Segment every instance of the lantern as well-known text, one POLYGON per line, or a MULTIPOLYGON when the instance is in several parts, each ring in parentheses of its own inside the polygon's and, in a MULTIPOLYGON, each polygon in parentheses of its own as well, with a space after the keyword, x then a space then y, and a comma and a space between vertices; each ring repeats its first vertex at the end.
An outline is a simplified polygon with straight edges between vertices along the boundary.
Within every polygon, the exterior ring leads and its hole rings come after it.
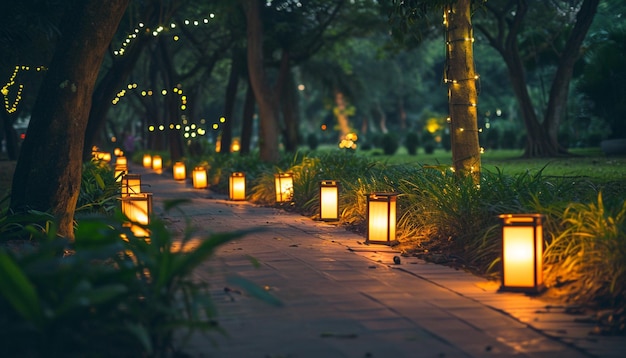
POLYGON ((118 156, 116 159, 116 165, 121 166, 127 166, 127 158, 123 156, 118 156))
POLYGON ((114 154, 116 157, 123 156, 123 152, 120 148, 116 147, 114 150, 114 154))
POLYGON ((281 173, 279 174, 275 174, 275 182, 276 202, 281 203, 290 201, 293 197, 293 175, 290 173, 281 173))
POLYGON ((152 193, 138 193, 136 194, 130 194, 121 198, 122 202, 122 213, 129 219, 132 232, 138 237, 145 237, 149 236, 149 232, 146 229, 142 228, 150 223, 150 218, 152 215, 152 193))
POLYGON ((207 188, 207 173, 205 168, 204 167, 196 166, 192 172, 192 174, 193 188, 200 189, 207 188))
POLYGON ((230 200, 246 200, 246 186, 245 188, 246 183, 245 174, 241 172, 234 172, 230 175, 229 182, 229 196, 230 200))
POLYGON ((367 196, 367 238, 366 243, 393 245, 397 243, 396 238, 396 215, 397 193, 372 193, 367 196))
POLYGON ((501 291, 537 293, 543 290, 543 256, 543 232, 542 228, 543 214, 504 214, 499 216, 501 220, 502 238, 502 280, 501 291))
POLYGON ((158 172, 159 174, 162 170, 162 160, 161 156, 157 155, 154 155, 152 158, 152 169, 158 172))
POLYGON ((103 152, 102 154, 102 158, 101 159, 106 162, 109 163, 111 162, 111 153, 107 152, 103 152))
POLYGON ((179 161, 174 164, 173 169, 173 176, 175 180, 185 180, 186 178, 186 168, 184 163, 179 161))
POLYGON ((334 221, 339 220, 339 207, 338 202, 339 186, 339 182, 332 180, 325 180, 320 182, 320 219, 326 221, 334 221))
POLYGON ((114 169, 114 177, 117 183, 122 181, 122 176, 128 172, 127 166, 123 165, 116 165, 114 169))
POLYGON ((152 166, 152 156, 149 154, 147 153, 143 155, 143 164, 144 168, 151 168, 152 166))
POLYGON ((122 181, 121 192, 122 196, 127 196, 130 194, 136 194, 141 193, 141 174, 126 174, 122 176, 122 181))

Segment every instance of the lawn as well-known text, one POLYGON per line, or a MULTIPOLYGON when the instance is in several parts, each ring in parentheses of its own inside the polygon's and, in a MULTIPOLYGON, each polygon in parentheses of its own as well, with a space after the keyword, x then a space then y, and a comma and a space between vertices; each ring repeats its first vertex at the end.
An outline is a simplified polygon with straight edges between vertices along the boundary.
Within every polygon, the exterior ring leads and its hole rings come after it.
MULTIPOLYGON (((499 170, 511 175, 528 171, 535 173, 543 169, 543 176, 559 176, 586 177, 603 181, 623 180, 626 176, 626 156, 606 157, 599 148, 589 148, 587 149, 574 149, 570 151, 576 156, 561 158, 538 158, 528 159, 522 158, 523 150, 494 150, 485 152, 482 157, 482 170, 494 171, 499 170)), ((432 154, 424 154, 423 150, 414 156, 408 155, 403 147, 394 156, 388 156, 382 155, 380 149, 361 153, 378 158, 389 163, 417 163, 425 165, 452 164, 452 154, 443 150, 437 150, 432 154)))

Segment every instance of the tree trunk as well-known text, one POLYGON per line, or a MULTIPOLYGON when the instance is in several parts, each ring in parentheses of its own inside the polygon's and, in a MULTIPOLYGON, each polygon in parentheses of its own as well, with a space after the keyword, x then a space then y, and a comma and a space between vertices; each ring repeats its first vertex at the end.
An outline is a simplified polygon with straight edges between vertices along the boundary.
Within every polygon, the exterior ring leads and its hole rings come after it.
POLYGON ((256 0, 243 0, 246 15, 247 25, 247 52, 249 79, 255 94, 255 98, 259 109, 260 120, 259 125, 259 139, 260 159, 265 162, 272 163, 276 163, 279 159, 279 148, 278 141, 279 137, 278 114, 278 107, 275 93, 269 84, 264 67, 262 23, 260 13, 260 1, 256 0))
POLYGON ((224 116, 226 120, 222 127, 221 136, 221 149, 220 153, 229 155, 232 142, 232 133, 234 117, 233 115, 235 102, 237 94, 238 83, 239 83, 240 62, 239 52, 235 49, 233 49, 230 72, 225 95, 225 99, 224 116))
POLYGON ((246 155, 250 153, 252 136, 253 134, 253 125, 255 105, 255 101, 254 92, 251 85, 248 80, 248 85, 245 98, 242 117, 241 142, 241 146, 240 155, 246 155))
POLYGON ((462 176, 471 175, 477 184, 480 179, 481 160, 480 155, 480 148, 478 140, 476 76, 473 55, 473 38, 470 6, 472 0, 460 0, 446 8, 444 13, 446 30, 446 67, 445 80, 449 87, 449 97, 450 129, 453 165, 456 173, 462 176))
POLYGON ((34 106, 29 127, 20 154, 13 179, 10 209, 18 212, 30 209, 51 212, 58 221, 60 235, 74 239, 74 215, 81 184, 83 144, 95 82, 106 50, 130 0, 88 0, 76 2, 74 7, 69 9, 63 22, 62 35, 34 106))
POLYGON ((89 114, 89 119, 85 135, 83 155, 83 160, 89 160, 91 157, 91 149, 93 145, 97 144, 96 136, 102 132, 107 113, 111 106, 111 100, 115 97, 115 93, 123 87, 124 83, 132 71, 143 50, 153 37, 145 35, 138 38, 119 60, 114 59, 112 65, 97 86, 94 92, 93 99, 93 104, 89 114))
POLYGON ((548 133, 548 138, 551 147, 558 148, 559 153, 567 153, 566 149, 562 148, 558 142, 558 132, 561 119, 565 116, 567 109, 567 104, 570 84, 575 63, 581 57, 580 49, 597 11, 599 0, 585 0, 577 14, 576 23, 566 42, 564 50, 560 55, 558 66, 551 89, 543 127, 544 131, 548 133))
POLYGON ((285 83, 282 87, 282 97, 281 95, 282 110, 284 122, 284 135, 285 151, 292 153, 297 151, 299 143, 298 136, 299 138, 299 112, 297 90, 292 73, 289 70, 285 78, 285 83))

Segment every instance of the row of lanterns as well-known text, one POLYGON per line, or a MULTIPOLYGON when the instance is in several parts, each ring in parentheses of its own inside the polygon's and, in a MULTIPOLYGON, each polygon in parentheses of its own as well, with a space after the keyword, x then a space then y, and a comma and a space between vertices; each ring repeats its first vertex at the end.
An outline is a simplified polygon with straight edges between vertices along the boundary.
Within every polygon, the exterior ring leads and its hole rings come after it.
MULTIPOLYGON (((501 233, 502 245, 501 252, 502 278, 500 291, 537 293, 544 289, 542 272, 543 248, 543 214, 504 214, 499 216, 501 223, 501 233)), ((367 207, 366 211, 367 225, 366 243, 390 245, 396 244, 397 198, 399 193, 375 192, 367 195, 367 207)), ((148 225, 151 209, 151 194, 140 194, 140 175, 124 174, 122 178, 122 210, 129 219, 144 225, 148 225)), ((339 221, 339 182, 335 180, 324 180, 319 183, 320 213, 320 221, 339 221)), ((290 202, 293 198, 293 175, 289 173, 275 174, 275 191, 277 203, 290 202)), ((229 200, 246 200, 246 183, 245 174, 241 172, 233 172, 229 178, 229 200)), ((192 173, 193 187, 199 189, 207 187, 206 169, 197 166, 192 173)), ((186 176, 184 163, 176 162, 173 168, 174 180, 185 180, 186 176)), ((155 157, 160 168, 160 157, 154 155, 151 166, 155 169, 155 157)), ((117 164, 125 161, 118 156, 117 164)), ((148 163, 144 155, 144 166, 148 163)))

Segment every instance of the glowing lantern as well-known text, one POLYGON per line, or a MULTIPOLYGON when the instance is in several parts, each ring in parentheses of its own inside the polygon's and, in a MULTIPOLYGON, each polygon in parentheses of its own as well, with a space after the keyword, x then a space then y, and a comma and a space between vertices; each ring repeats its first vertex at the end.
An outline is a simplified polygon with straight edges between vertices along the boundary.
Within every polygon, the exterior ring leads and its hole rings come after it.
POLYGON ((275 184, 276 202, 278 203, 289 202, 293 197, 293 175, 290 173, 281 173, 279 174, 275 174, 275 184))
POLYGON ((144 168, 151 168, 152 166, 152 157, 151 155, 146 153, 146 154, 143 155, 143 164, 144 168))
POLYGON ((127 166, 127 158, 123 156, 120 156, 116 158, 116 165, 121 166, 127 166))
POLYGON ((320 182, 320 219, 326 221, 334 221, 339 219, 339 208, 338 204, 339 186, 339 182, 332 180, 325 180, 320 182))
POLYGON ((152 193, 140 193, 136 194, 130 194, 122 198, 122 213, 129 219, 131 228, 134 234, 138 237, 145 237, 149 235, 149 232, 143 227, 150 223, 150 219, 152 215, 152 193))
POLYGON ((185 180, 186 178, 186 168, 184 163, 179 161, 174 164, 173 169, 173 176, 175 180, 185 180))
POLYGON ((107 152, 103 152, 102 154, 102 158, 101 159, 106 162, 109 163, 111 162, 111 153, 107 152))
POLYGON ((136 194, 141 193, 141 174, 126 174, 122 176, 122 181, 121 192, 122 196, 127 196, 131 194, 136 194))
POLYGON ((114 150, 114 154, 116 157, 123 156, 123 151, 119 148, 115 148, 114 150))
POLYGON ((194 168, 192 172, 192 176, 193 186, 194 188, 199 189, 207 188, 207 173, 205 168, 199 166, 194 168))
POLYGON ((229 182, 229 196, 230 200, 246 200, 246 186, 245 188, 246 183, 245 174, 241 172, 234 172, 230 175, 229 182))
POLYGON ((160 173, 162 170, 162 160, 161 156, 158 155, 154 155, 152 158, 152 169, 160 173))
POLYGON ((128 172, 128 170, 126 166, 116 165, 114 169, 114 177, 117 183, 122 181, 122 176, 128 172))
POLYGON ((499 216, 502 221, 502 284, 500 290, 505 291, 537 293, 543 289, 543 252, 543 233, 542 228, 543 214, 504 214, 499 216))
POLYGON ((233 140, 231 144, 231 152, 236 152, 240 151, 241 148, 240 143, 238 139, 233 139, 233 140))
POLYGON ((397 193, 372 193, 367 196, 367 238, 366 243, 370 243, 392 245, 396 243, 396 215, 397 193))

